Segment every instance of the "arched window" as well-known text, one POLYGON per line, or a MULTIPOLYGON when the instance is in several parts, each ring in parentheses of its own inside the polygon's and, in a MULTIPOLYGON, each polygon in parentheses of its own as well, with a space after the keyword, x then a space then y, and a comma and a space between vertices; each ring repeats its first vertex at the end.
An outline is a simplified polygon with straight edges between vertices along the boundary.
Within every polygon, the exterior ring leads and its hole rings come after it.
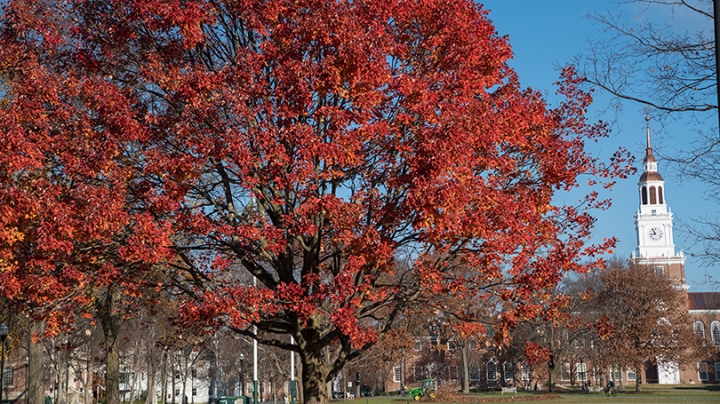
POLYGON ((656 194, 656 190, 655 186, 651 186, 650 189, 650 204, 656 204, 657 202, 656 194))
POLYGON ((720 322, 714 320, 711 324, 711 335, 712 341, 714 345, 720 345, 720 322))
POLYGON ((648 201, 647 190, 647 188, 643 186, 641 189, 641 201, 642 205, 647 205, 648 201))
POLYGON ((497 366, 495 362, 491 359, 487 364, 486 366, 487 374, 487 380, 490 381, 496 381, 497 379, 497 366))
POLYGON ((696 321, 693 326, 695 334, 704 339, 705 337, 704 327, 704 323, 701 321, 696 321))
POLYGON ((658 188, 658 192, 659 204, 664 204, 664 201, 663 190, 662 186, 659 186, 658 188))

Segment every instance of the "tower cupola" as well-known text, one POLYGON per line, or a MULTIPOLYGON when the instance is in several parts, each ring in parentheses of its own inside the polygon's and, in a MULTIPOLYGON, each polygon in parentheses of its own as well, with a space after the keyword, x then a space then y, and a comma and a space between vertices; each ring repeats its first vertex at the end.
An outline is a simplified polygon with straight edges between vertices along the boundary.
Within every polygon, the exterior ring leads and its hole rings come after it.
POLYGON ((646 124, 646 150, 643 162, 643 171, 638 182, 639 200, 639 207, 635 217, 638 246, 632 257, 635 262, 642 265, 650 265, 670 277, 678 287, 687 287, 685 282, 684 265, 685 258, 682 251, 676 254, 673 238, 673 216, 666 202, 664 190, 665 182, 658 171, 658 163, 652 151, 649 124, 646 124))

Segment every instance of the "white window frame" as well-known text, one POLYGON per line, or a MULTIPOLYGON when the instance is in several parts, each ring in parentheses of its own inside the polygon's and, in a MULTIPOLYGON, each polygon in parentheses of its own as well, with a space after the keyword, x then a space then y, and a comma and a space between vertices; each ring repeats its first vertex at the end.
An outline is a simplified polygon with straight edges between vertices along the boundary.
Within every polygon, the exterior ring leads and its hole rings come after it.
POLYGON ((422 349, 422 340, 419 339, 415 340, 415 341, 413 349, 416 351, 421 351, 422 349))
POLYGON ((5 367, 4 370, 3 378, 2 383, 3 390, 14 387, 14 369, 11 367, 5 367))
POLYGON ((627 369, 626 372, 626 377, 628 381, 636 381, 637 379, 637 375, 635 371, 631 369, 627 369))
POLYGON ((431 347, 436 346, 434 347, 439 346, 440 338, 438 335, 431 335, 430 338, 430 345, 431 347))
POLYGON ((654 265, 654 272, 655 274, 660 276, 664 276, 664 266, 660 265, 656 265, 655 267, 654 265))
POLYGON ((720 345, 720 322, 714 320, 711 324, 711 336, 713 345, 720 345))
POLYGON ((401 379, 402 375, 401 368, 400 366, 394 366, 393 369, 393 382, 396 383, 401 383, 401 379))
POLYGON ((571 367, 570 363, 563 363, 561 367, 560 376, 561 381, 571 381, 572 376, 571 367))
POLYGON ((708 381, 709 379, 709 366, 707 362, 700 362, 697 364, 698 376, 698 380, 703 381, 708 381), (703 379, 703 375, 704 373, 704 378, 703 379), (703 371, 704 368, 704 372, 703 371))
POLYGON ((486 380, 489 381, 497 381, 497 365, 493 359, 492 359, 486 363, 486 380), (492 367, 492 372, 491 370, 492 367))
POLYGON ((714 362, 715 378, 716 381, 720 381, 720 362, 714 362))
POLYGON ((703 339, 705 339, 704 323, 703 322, 698 320, 694 322, 693 326, 693 330, 695 334, 703 339))
POLYGON ((576 363, 576 369, 577 381, 582 382, 586 382, 587 380, 587 364, 583 362, 584 363, 576 363))
POLYGON ((527 364, 523 363, 522 365, 521 363, 521 380, 524 381, 530 381, 531 379, 531 369, 527 364))
POLYGON ((455 341, 448 341, 447 343, 447 347, 449 351, 453 351, 457 349, 457 342, 455 341))

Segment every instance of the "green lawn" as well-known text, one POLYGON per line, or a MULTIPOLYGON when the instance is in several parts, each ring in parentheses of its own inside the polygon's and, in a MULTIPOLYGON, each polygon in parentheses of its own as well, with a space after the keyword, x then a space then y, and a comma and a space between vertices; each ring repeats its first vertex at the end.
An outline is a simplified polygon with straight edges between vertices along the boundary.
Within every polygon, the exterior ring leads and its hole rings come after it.
MULTIPOLYGON (((720 402, 720 386, 673 385, 643 385, 643 393, 635 393, 632 385, 633 390, 619 391, 617 397, 605 397, 603 393, 560 392, 554 393, 530 393, 520 392, 516 395, 510 394, 501 395, 500 392, 465 395, 454 401, 448 400, 436 403, 445 404, 472 404, 484 402, 516 402, 539 403, 585 404, 602 403, 697 403, 702 402, 707 403, 720 402)), ((415 402, 406 398, 390 397, 374 397, 374 398, 351 400, 354 404, 412 404, 415 402)), ((417 404, 430 403, 426 400, 420 400, 417 404)))

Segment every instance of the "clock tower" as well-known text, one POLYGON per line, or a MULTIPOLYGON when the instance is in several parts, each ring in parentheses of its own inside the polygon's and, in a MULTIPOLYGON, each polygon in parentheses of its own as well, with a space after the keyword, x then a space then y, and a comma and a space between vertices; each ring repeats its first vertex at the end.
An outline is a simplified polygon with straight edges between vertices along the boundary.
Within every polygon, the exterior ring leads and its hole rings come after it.
POLYGON ((652 266, 657 272, 669 277, 674 285, 687 290, 684 264, 686 260, 682 251, 676 254, 673 238, 673 220, 671 211, 666 203, 664 180, 657 170, 658 166, 657 161, 653 155, 650 140, 650 130, 648 125, 646 131, 647 145, 646 154, 643 160, 643 172, 638 183, 639 197, 639 208, 635 216, 638 247, 632 254, 632 260, 635 264, 652 266))

